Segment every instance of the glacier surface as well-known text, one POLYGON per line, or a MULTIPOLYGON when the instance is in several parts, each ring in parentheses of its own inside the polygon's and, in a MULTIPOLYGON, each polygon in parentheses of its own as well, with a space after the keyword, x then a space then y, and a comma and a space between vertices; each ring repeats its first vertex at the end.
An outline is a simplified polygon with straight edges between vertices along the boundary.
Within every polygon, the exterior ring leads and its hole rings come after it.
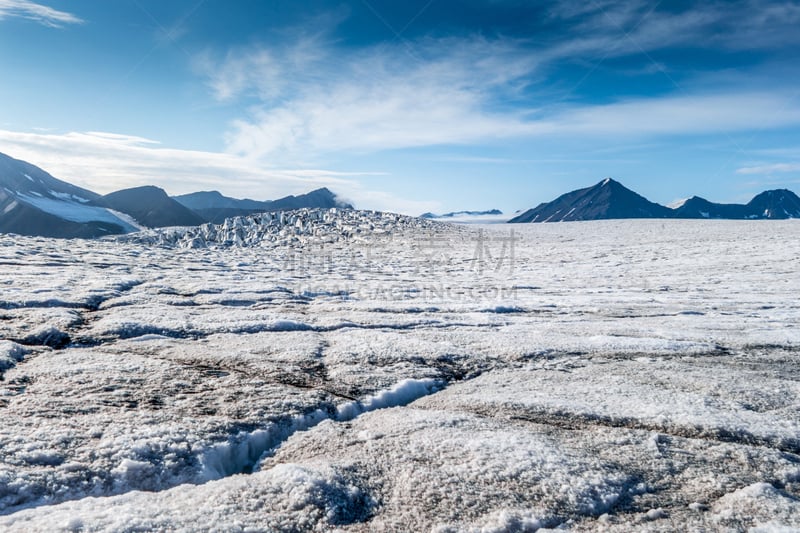
POLYGON ((605 221, 548 225, 456 226, 379 213, 307 210, 231 220, 222 225, 143 232, 112 239, 71 241, 0 236, 0 531, 533 531, 553 528, 579 531, 794 530, 800 527, 800 276, 798 222, 672 221, 605 221))

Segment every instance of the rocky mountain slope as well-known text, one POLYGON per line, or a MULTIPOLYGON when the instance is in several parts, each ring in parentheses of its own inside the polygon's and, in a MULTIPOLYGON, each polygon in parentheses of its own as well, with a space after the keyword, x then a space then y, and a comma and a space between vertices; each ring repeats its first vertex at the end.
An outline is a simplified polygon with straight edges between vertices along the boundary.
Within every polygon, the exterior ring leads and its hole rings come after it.
POLYGON ((13 233, 22 235, 69 238, 90 238, 133 231, 137 229, 127 221, 105 208, 92 204, 101 197, 95 193, 59 180, 40 168, 0 153, 0 233, 13 233))
POLYGON ((800 199, 791 191, 785 189, 766 191, 758 195, 747 204, 720 204, 695 196, 672 208, 652 202, 632 191, 613 179, 608 178, 593 186, 567 193, 550 202, 543 203, 510 220, 509 223, 555 222, 618 219, 676 218, 689 219, 729 219, 736 220, 759 219, 777 219, 800 218, 800 199))

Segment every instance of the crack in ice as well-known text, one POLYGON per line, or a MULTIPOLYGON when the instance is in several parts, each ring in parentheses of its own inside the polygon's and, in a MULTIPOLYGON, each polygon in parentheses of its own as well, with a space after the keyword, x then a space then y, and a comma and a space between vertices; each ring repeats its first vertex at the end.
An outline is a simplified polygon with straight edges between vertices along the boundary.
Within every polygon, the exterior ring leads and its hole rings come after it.
POLYGON ((296 433, 311 429, 324 421, 345 422, 350 421, 367 412, 396 407, 403 407, 423 397, 439 392, 445 388, 446 382, 439 379, 427 378, 425 379, 404 379, 391 388, 380 392, 363 401, 347 402, 329 411, 318 409, 308 414, 296 416, 283 423, 274 424, 267 428, 241 434, 233 441, 215 445, 205 451, 199 460, 203 467, 202 478, 205 482, 235 475, 257 471, 262 460, 272 455, 285 442, 296 433))

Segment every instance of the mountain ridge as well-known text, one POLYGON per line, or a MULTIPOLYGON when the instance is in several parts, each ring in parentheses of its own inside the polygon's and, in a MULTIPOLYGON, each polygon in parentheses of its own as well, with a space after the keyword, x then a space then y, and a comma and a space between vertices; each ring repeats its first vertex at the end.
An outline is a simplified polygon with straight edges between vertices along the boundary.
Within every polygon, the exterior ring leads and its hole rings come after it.
POLYGON ((153 228, 175 226, 194 226, 202 224, 206 221, 199 215, 173 199, 161 188, 154 186, 141 186, 117 191, 104 196, 91 203, 130 215, 138 223, 143 226, 153 228))
POLYGON ((354 208, 351 204, 342 201, 331 191, 324 187, 299 196, 291 195, 271 201, 240 200, 226 197, 217 191, 206 191, 183 196, 200 198, 211 210, 204 213, 202 209, 194 210, 186 206, 177 198, 170 197, 163 189, 152 185, 123 189, 104 196, 58 179, 39 167, 25 161, 0 153, 0 233, 59 238, 94 238, 138 231, 142 227, 195 226, 231 217, 271 211, 285 211, 303 208, 354 208))
POLYGON ((352 209, 352 205, 339 199, 337 195, 326 187, 322 187, 301 195, 291 195, 274 200, 259 201, 247 199, 238 199, 222 195, 219 191, 204 191, 176 196, 173 199, 202 216, 207 222, 216 223, 221 223, 227 218, 238 216, 245 216, 261 212, 268 212, 306 208, 330 208, 334 207, 352 209))
POLYGON ((672 208, 652 202, 609 177, 593 186, 568 192, 549 202, 542 203, 509 220, 509 223, 533 223, 643 218, 671 219, 718 219, 743 220, 800 218, 800 198, 790 190, 784 189, 765 191, 757 195, 747 204, 722 204, 711 202, 695 195, 672 208))
POLYGON ((437 214, 429 212, 423 213, 419 218, 434 219, 440 219, 453 218, 463 216, 499 216, 504 214, 500 209, 490 209, 492 210, 481 211, 465 210, 452 212, 441 214, 437 214))

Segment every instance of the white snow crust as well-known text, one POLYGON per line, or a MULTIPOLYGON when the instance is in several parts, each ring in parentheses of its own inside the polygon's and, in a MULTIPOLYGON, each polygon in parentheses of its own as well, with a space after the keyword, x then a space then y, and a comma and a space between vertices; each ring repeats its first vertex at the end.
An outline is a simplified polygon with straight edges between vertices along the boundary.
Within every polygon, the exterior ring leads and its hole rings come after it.
POLYGON ((290 213, 232 219, 221 225, 142 232, 113 239, 71 241, 0 236, 0 531, 531 531, 553 528, 581 531, 790 531, 800 529, 800 304, 800 244, 797 221, 611 221, 552 225, 456 226, 379 213, 344 210, 303 210, 290 213))

